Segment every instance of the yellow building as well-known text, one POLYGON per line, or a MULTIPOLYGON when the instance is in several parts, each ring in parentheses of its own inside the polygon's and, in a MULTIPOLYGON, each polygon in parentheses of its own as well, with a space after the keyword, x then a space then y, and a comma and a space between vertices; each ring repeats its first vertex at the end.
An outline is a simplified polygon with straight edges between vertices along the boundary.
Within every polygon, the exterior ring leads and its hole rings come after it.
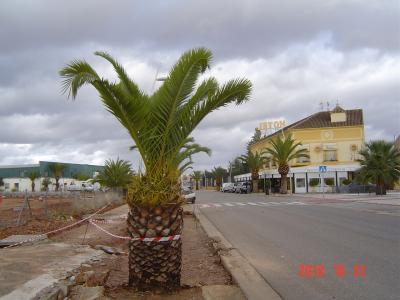
MULTIPOLYGON (((351 179, 355 170, 359 168, 358 158, 358 152, 364 144, 364 132, 363 113, 361 109, 345 110, 338 105, 331 111, 321 111, 294 123, 270 135, 266 136, 257 142, 251 145, 250 149, 253 153, 259 151, 269 146, 271 139, 275 138, 278 134, 286 135, 291 134, 296 141, 302 143, 301 147, 307 149, 310 157, 310 159, 303 158, 290 162, 291 169, 289 175, 292 180, 288 180, 289 187, 292 192, 300 193, 313 192, 332 191, 340 189, 341 183, 344 179, 351 179), (327 186, 329 182, 335 184, 332 186, 327 186), (333 180, 325 180, 330 177, 333 180), (325 170, 324 174, 319 172, 325 170)), ((277 166, 270 164, 268 167, 260 172, 260 177, 270 179, 273 191, 278 188, 280 175, 277 171, 277 166)), ((249 176, 249 174, 238 175, 235 179, 239 181, 249 176)))

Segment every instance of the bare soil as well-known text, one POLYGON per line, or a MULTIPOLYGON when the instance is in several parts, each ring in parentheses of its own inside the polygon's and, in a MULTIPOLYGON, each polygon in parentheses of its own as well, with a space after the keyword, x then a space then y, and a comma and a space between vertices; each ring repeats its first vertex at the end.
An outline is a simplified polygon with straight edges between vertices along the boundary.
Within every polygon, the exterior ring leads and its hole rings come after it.
MULTIPOLYGON (((127 286, 128 282, 128 255, 110 255, 104 260, 94 263, 89 266, 82 267, 82 271, 87 271, 92 270, 98 273, 109 270, 110 274, 104 285, 106 290, 106 296, 115 299, 196 299, 202 299, 200 286, 205 285, 232 284, 231 277, 225 270, 221 264, 218 254, 214 253, 211 242, 201 227, 196 221, 192 215, 185 215, 184 220, 184 228, 182 237, 183 241, 183 262, 181 283, 182 287, 180 290, 171 292, 160 291, 156 292, 138 292, 127 286)), ((117 248, 125 252, 129 251, 127 241, 108 236, 91 225, 89 226, 84 225, 53 237, 52 240, 69 243, 82 243, 94 246, 101 244, 117 248)), ((125 221, 111 224, 98 224, 115 235, 127 236, 125 221)))
MULTIPOLYGON (((94 212, 94 210, 88 210, 73 214, 68 213, 71 203, 71 199, 53 198, 48 198, 48 217, 47 219, 44 213, 44 201, 37 198, 31 199, 29 200, 32 213, 32 218, 21 225, 17 226, 19 211, 14 210, 23 206, 24 199, 18 198, 3 198, 0 204, 0 224, 8 224, 8 226, 2 227, 0 225, 0 240, 10 235, 25 234, 40 234, 55 230, 76 222, 82 218, 84 213, 89 214, 94 212)), ((110 211, 121 204, 110 204, 102 212, 110 211)), ((27 209, 24 213, 24 217, 27 217, 28 212, 27 209)))

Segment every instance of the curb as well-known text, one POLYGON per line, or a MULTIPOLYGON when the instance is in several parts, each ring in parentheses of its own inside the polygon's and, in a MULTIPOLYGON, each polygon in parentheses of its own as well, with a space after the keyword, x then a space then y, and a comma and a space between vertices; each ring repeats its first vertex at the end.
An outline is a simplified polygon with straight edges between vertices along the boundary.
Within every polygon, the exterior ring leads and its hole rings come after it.
POLYGON ((223 265, 230 274, 235 282, 240 288, 247 299, 252 300, 282 300, 281 296, 271 287, 257 271, 225 238, 200 210, 195 210, 194 215, 199 222, 209 238, 213 240, 213 246, 220 256, 223 265))

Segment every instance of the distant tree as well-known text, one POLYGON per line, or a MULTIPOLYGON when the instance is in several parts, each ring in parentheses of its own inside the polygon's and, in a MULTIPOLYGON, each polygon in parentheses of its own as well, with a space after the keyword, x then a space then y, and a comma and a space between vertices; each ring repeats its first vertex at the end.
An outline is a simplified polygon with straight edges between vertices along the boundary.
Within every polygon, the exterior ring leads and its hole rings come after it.
POLYGON ((356 178, 358 181, 367 182, 367 181, 376 183, 376 195, 382 195, 386 194, 387 185, 389 186, 400 179, 400 150, 395 147, 393 143, 380 140, 367 143, 364 149, 363 149, 358 153, 363 157, 359 160, 361 167, 356 174, 356 178))
POLYGON ((3 187, 5 184, 3 180, 4 179, 0 177, 0 190, 3 190, 3 187))
POLYGON ((47 177, 43 178, 42 182, 42 186, 45 191, 47 191, 50 184, 51 184, 51 180, 47 177))
POLYGON ((51 163, 50 165, 49 163, 49 168, 53 175, 55 179, 56 183, 56 191, 60 191, 59 190, 60 184, 59 186, 59 181, 62 176, 62 172, 66 169, 66 165, 61 163, 51 163))
POLYGON ((289 162, 294 159, 301 158, 299 157, 309 158, 309 156, 306 149, 300 149, 297 147, 301 146, 301 143, 297 142, 293 139, 291 133, 286 137, 279 135, 275 139, 271 140, 271 146, 264 150, 269 154, 272 161, 278 165, 278 171, 281 176, 281 181, 280 194, 287 194, 287 175, 290 169, 289 162))
POLYGON ((72 178, 80 181, 85 181, 91 178, 88 174, 84 173, 80 173, 82 172, 74 174, 73 173, 72 178))
POLYGON ((231 173, 233 177, 239 175, 243 174, 251 172, 250 171, 249 167, 246 163, 246 162, 240 159, 240 156, 239 156, 235 158, 231 164, 231 173))
POLYGON ((226 177, 228 173, 227 170, 221 167, 214 167, 214 170, 213 168, 212 173, 216 181, 216 186, 217 190, 220 190, 222 184, 223 178, 225 178, 226 177))
POLYGON ((250 140, 247 144, 247 152, 251 151, 250 150, 250 146, 261 140, 262 136, 261 131, 257 128, 255 128, 253 135, 250 139, 250 140))
POLYGON ((31 182, 31 187, 33 193, 35 190, 35 181, 38 177, 38 173, 36 171, 32 171, 32 172, 28 174, 28 178, 29 178, 31 182))
POLYGON ((104 168, 93 180, 93 182, 96 182, 103 186, 105 186, 114 189, 126 189, 128 185, 132 179, 133 173, 131 169, 131 165, 128 161, 122 160, 118 158, 117 160, 106 160, 104 168))
POLYGON ((202 178, 203 177, 203 173, 200 171, 194 171, 192 175, 192 177, 195 181, 196 186, 196 190, 199 190, 199 182, 202 178))
POLYGON ((243 155, 240 157, 241 161, 245 163, 249 168, 251 172, 252 182, 252 188, 253 192, 258 192, 258 186, 259 172, 264 166, 267 163, 268 159, 265 152, 258 153, 260 152, 252 153, 254 152, 249 151, 247 155, 243 155))

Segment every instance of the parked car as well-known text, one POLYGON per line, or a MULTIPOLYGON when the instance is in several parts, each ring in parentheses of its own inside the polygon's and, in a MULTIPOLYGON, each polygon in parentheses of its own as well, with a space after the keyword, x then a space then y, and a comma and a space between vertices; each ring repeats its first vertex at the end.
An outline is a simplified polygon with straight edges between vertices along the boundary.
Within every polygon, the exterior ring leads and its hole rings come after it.
POLYGON ((71 184, 66 186, 66 190, 69 191, 81 191, 92 192, 96 190, 98 190, 98 188, 94 186, 93 185, 86 182, 79 184, 71 184))
POLYGON ((221 188, 221 192, 234 192, 235 190, 235 184, 233 183, 223 183, 221 188))
POLYGON ((238 183, 237 184, 235 189, 235 193, 241 193, 239 194, 245 193, 249 193, 250 191, 250 183, 248 182, 240 182, 238 183))
POLYGON ((194 204, 196 199, 196 195, 194 191, 190 188, 186 187, 182 189, 182 194, 185 199, 186 202, 194 204))

